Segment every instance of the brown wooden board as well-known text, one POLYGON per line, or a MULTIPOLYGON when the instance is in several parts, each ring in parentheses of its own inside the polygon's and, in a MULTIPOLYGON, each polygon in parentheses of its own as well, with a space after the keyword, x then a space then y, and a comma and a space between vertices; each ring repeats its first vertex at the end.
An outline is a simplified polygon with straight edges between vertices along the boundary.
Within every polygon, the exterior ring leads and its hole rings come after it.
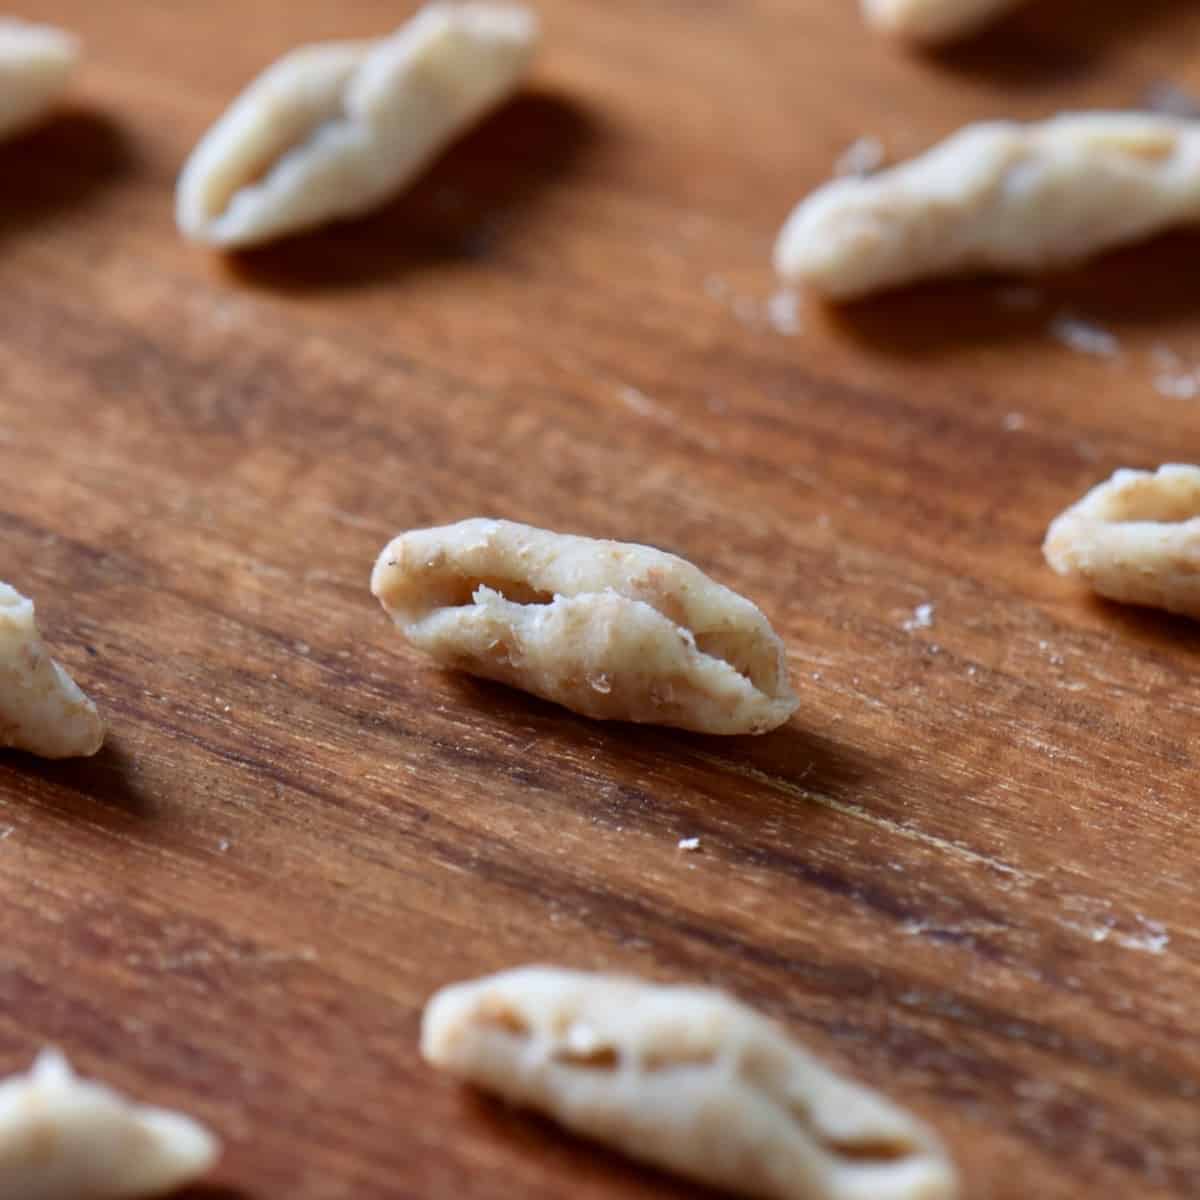
POLYGON ((108 715, 109 743, 95 760, 49 766, 12 753, 0 757, 0 1070, 23 1068, 41 1044, 58 1043, 83 1071, 207 1121, 228 1144, 213 1185, 242 1200, 635 1198, 696 1194, 465 1091, 422 1066, 415 1048, 421 1004, 442 983, 533 960, 719 984, 770 1013, 833 1064, 910 1105, 945 1133, 974 1200, 1200 1195, 1200 836, 1194 824, 1200 635, 1193 624, 1094 602, 1044 567, 1038 546, 1049 518, 1114 469, 1200 457, 1200 400, 1162 394, 1163 350, 1200 364, 1200 236, 1176 234, 1020 292, 1006 279, 930 286, 834 314, 802 301, 799 334, 786 334, 768 256, 783 216, 860 134, 906 157, 970 119, 1133 105, 1166 82, 1200 93, 1200 6, 1187 1, 1043 0, 964 48, 938 56, 910 54, 867 34, 852 0, 542 0, 546 45, 530 89, 463 141, 413 191, 370 218, 227 262, 177 237, 172 185, 189 148, 249 77, 295 43, 387 31, 412 10, 407 2, 42 0, 24 13, 80 32, 89 52, 66 113, 0 151, 0 575, 37 600, 46 640, 108 715), (786 641, 802 709, 776 734, 727 740, 591 722, 517 693, 441 672, 403 645, 366 589, 373 556, 398 530, 482 513, 674 550, 759 603, 786 641), (1081 355, 1053 335, 1062 317, 1095 323, 1119 339, 1116 357, 1081 355), (925 602, 933 625, 905 627, 925 602))

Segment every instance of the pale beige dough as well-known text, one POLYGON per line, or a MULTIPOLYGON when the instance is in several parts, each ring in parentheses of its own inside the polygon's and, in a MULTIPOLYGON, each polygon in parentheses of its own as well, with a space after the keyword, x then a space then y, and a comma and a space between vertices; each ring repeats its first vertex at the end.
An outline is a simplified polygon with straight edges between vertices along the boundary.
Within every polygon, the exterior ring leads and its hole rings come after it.
POLYGON ((473 518, 451 526, 407 532, 386 546, 374 567, 371 588, 410 642, 446 666, 510 684, 591 717, 664 724, 711 734, 766 733, 786 721, 798 704, 788 684, 784 647, 761 612, 750 601, 713 581, 685 560, 645 546, 559 534, 511 522, 473 518))
POLYGON ((375 41, 331 43, 297 49, 272 66, 247 88, 197 146, 183 169, 177 188, 177 223, 187 237, 216 246, 233 248, 253 245, 372 209, 407 185, 457 136, 512 93, 527 70, 537 43, 537 21, 529 10, 517 5, 448 2, 430 4, 393 35, 375 41))
POLYGON ((1159 608, 1193 617, 1200 617, 1200 466, 1169 464, 1154 472, 1120 469, 1052 522, 1043 546, 1046 560, 1059 574, 1081 580, 1102 596, 1122 602, 1159 608))
POLYGON ((776 269, 788 282, 803 282, 832 299, 845 300, 934 276, 986 270, 1032 272, 1070 265, 1101 252, 1200 218, 1200 122, 1155 115, 1100 112, 1064 115, 1032 126, 1000 121, 969 126, 917 159, 866 178, 833 180, 796 207, 781 232, 775 250, 776 269))
POLYGON ((762 1200, 948 1200, 958 1194, 955 1170, 936 1137, 918 1121, 877 1094, 837 1076, 765 1018, 721 992, 693 987, 659 986, 636 980, 547 967, 526 967, 443 989, 427 1004, 422 1025, 422 1053, 430 1063, 480 1087, 548 1115, 575 1132, 608 1144, 636 1158, 702 1182, 762 1200))
POLYGON ((30 1073, 0 1081, 0 1196, 8 1200, 140 1200, 164 1196, 206 1174, 218 1155, 218 1142, 207 1130, 189 1118, 170 1111, 136 1105, 105 1086, 76 1077, 61 1054, 47 1050, 38 1057, 30 1073))
POLYGON ((940 42, 969 34, 1006 12, 1014 9, 1026 0, 862 0, 863 10, 869 22, 887 33, 920 42, 940 42))
POLYGON ((55 28, 0 16, 0 138, 21 131, 44 117, 64 91, 80 57, 79 43, 72 35, 55 28))
POLYGON ((92 755, 100 749, 104 734, 103 723, 93 702, 85 695, 45 648, 37 628, 33 603, 7 584, 0 583, 0 745, 25 750, 45 758, 61 758, 92 755))

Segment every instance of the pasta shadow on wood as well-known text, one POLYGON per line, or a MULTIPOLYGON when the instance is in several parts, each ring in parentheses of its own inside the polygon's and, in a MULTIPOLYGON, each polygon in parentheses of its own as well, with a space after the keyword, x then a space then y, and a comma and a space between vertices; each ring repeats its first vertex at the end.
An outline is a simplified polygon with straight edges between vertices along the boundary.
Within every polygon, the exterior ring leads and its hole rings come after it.
MULTIPOLYGON (((824 791, 839 792, 853 789, 869 770, 869 765, 857 757, 853 758, 838 744, 803 728, 803 700, 801 708, 784 726, 765 734, 725 737, 694 734, 676 730, 653 731, 637 727, 633 735, 636 740, 655 738, 660 752, 663 738, 671 740, 673 754, 680 762, 700 764, 706 772, 723 769, 743 780, 749 779, 752 785, 747 791, 767 789, 776 793, 783 791, 794 796, 798 807, 804 807, 803 791, 824 791)), ((739 809, 752 799, 748 796, 739 799, 739 809)))
MULTIPOLYGON (((869 763, 803 727, 803 708, 782 727, 762 735, 729 736, 702 734, 663 726, 593 719, 517 689, 463 673, 445 672, 446 688, 456 694, 464 710, 490 714, 496 722, 523 729, 538 725, 540 754, 592 761, 601 754, 604 774, 628 795, 631 821, 639 802, 648 799, 638 781, 668 760, 721 790, 723 803, 736 791, 738 810, 748 824, 778 806, 782 794, 796 811, 815 803, 805 799, 805 792, 852 793, 872 769, 869 763)), ((704 806, 712 801, 705 788, 696 788, 690 793, 692 806, 704 806)), ((530 771, 531 765, 524 757, 512 765, 514 777, 530 771)))
POLYGON ((1194 660, 1200 653, 1200 621, 1152 609, 1122 604, 1095 596, 1088 596, 1087 601, 1122 638, 1127 638, 1139 645, 1163 651, 1173 659, 1185 658, 1194 660))
MULTIPOLYGON (((1043 3, 1026 3, 1002 20, 987 26, 968 39, 929 51, 930 64, 953 73, 985 77, 1013 88, 1043 89, 1049 86, 1067 86, 1097 72, 1100 60, 1169 21, 1179 26, 1181 38, 1200 31, 1193 0, 1146 0, 1133 7, 1124 0, 1047 0, 1043 3)), ((1111 107, 1123 107, 1122 99, 1115 96, 1111 107)))
POLYGON ((786 724, 768 733, 739 736, 693 732, 666 725, 645 725, 632 721, 596 720, 527 692, 462 672, 445 671, 444 683, 460 697, 464 708, 477 709, 504 721, 505 708, 510 712, 512 725, 528 726, 533 721, 557 722, 552 736, 565 750, 578 751, 612 750, 624 750, 626 757, 660 758, 666 749, 674 762, 701 763, 709 773, 715 761, 762 774, 764 781, 784 787, 848 787, 862 780, 866 764, 848 757, 835 743, 803 728, 803 706, 786 724))
POLYGON ((82 109, 66 109, 29 131, 0 144, 0 240, 46 220, 56 214, 86 202, 94 193, 128 175, 135 163, 128 140, 118 124, 103 113, 82 109))
POLYGON ((151 802, 133 783, 130 776, 131 757, 114 743, 108 742, 91 758, 50 761, 14 752, 0 756, 0 792, 25 798, 29 802, 73 818, 87 819, 90 823, 114 827, 127 827, 131 821, 153 817, 151 802), (3 787, 6 777, 11 779, 12 787, 3 787))
POLYGON ((1076 268, 1038 276, 984 275, 924 283, 825 310, 828 321, 872 351, 902 358, 930 358, 974 344, 1013 348, 1036 342, 1053 343, 1057 323, 1064 319, 1084 321, 1116 337, 1118 349, 1122 333, 1151 328, 1166 341, 1174 324, 1200 316, 1200 296, 1192 282, 1200 270, 1200 232, 1177 231, 1106 254, 1076 268))
POLYGON ((423 267, 484 259, 535 212, 540 196, 569 176, 582 156, 600 139, 601 129, 595 117, 571 98, 551 92, 533 91, 519 94, 455 144, 423 176, 390 203, 365 216, 230 256, 228 266, 240 281, 274 290, 308 292, 350 288, 395 278, 423 267))

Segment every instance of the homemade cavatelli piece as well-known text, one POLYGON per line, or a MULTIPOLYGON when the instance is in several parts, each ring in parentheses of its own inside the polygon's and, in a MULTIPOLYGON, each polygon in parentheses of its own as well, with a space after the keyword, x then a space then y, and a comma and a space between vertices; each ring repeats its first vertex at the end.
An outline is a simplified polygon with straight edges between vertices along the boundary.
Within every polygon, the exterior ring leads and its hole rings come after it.
POLYGON ((38 1057, 30 1073, 0 1081, 0 1195, 7 1200, 142 1200, 166 1195, 202 1176, 218 1157, 218 1142, 206 1129, 185 1116, 165 1110, 135 1105, 105 1086, 78 1078, 60 1053, 46 1050, 38 1057))
POLYGON ((1017 7, 1025 0, 862 0, 864 13, 871 24, 887 33, 920 42, 941 42, 972 33, 1000 15, 1017 7))
POLYGON ((0 746, 25 750, 46 758, 89 756, 98 752, 104 737, 103 723, 93 702, 82 692, 63 668, 52 658, 41 640, 36 623, 34 604, 10 586, 0 582, 0 746))
POLYGON ((0 137, 8 136, 36 122, 48 112, 65 88, 80 56, 79 42, 73 36, 55 28, 26 22, 14 18, 0 17, 0 137))
POLYGON ((530 11, 514 4, 432 3, 393 35, 375 41, 320 44, 293 51, 263 73, 238 99, 196 147, 180 177, 177 192, 177 224, 187 237, 224 248, 246 247, 370 210, 406 186, 457 136, 511 94, 528 68, 537 42, 537 21, 530 11))
POLYGON ((784 723, 798 705, 788 683, 784 646, 756 606, 680 558, 645 546, 559 534, 507 521, 472 519, 451 526, 407 532, 386 546, 374 567, 371 589, 410 642, 442 664, 518 687, 590 717, 662 724, 717 734, 763 733, 784 723))
POLYGON ((956 1172, 938 1141, 922 1124, 877 1094, 837 1076, 765 1018, 721 992, 693 987, 659 986, 635 980, 546 967, 526 967, 443 989, 428 1003, 423 1020, 421 1049, 428 1062, 480 1087, 550 1116, 575 1132, 611 1145, 637 1159, 705 1183, 764 1200, 946 1200, 957 1195, 956 1172))
POLYGON ((838 179, 820 188, 797 207, 781 231, 775 250, 776 270, 790 282, 804 282, 832 299, 845 300, 934 276, 985 270, 1031 272, 1070 265, 1098 253, 1162 231, 1174 225, 1200 220, 1200 122, 1162 116, 1125 113, 1066 114, 1037 125, 997 122, 969 126, 923 156, 867 178, 838 179))
POLYGON ((1051 523, 1043 548, 1048 563, 1058 574, 1082 580, 1100 595, 1121 602, 1160 608, 1200 619, 1200 466, 1172 464, 1160 467, 1157 472, 1122 469, 1088 493, 1051 523))

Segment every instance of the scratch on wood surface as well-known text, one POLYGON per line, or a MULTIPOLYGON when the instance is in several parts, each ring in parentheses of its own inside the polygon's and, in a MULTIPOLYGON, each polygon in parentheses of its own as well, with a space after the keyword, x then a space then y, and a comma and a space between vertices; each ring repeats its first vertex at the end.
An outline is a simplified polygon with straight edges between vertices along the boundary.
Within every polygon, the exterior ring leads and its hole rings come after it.
POLYGON ((718 453, 721 447, 717 440, 698 430, 689 428, 685 423, 671 411, 652 399, 639 389, 630 385, 623 385, 617 389, 619 398, 628 409, 636 414, 670 429, 687 440, 699 445, 710 453, 718 453))
MULTIPOLYGON (((1026 888, 1044 879, 1042 875, 1019 869, 1001 860, 930 833, 875 814, 860 805, 819 792, 792 781, 782 779, 749 765, 709 756, 702 756, 737 775, 755 780, 774 790, 788 794, 934 849, 961 862, 986 867, 1026 888)), ((1170 942, 1169 930, 1161 923, 1135 913, 1133 920, 1136 927, 1130 931, 1117 917, 1106 916, 1090 923, 1066 918, 1058 918, 1055 923, 1061 928, 1094 943, 1110 940, 1126 949, 1157 955, 1164 954, 1170 942)), ((1112 901, 1080 896, 1067 905, 1109 908, 1112 901)), ((933 930, 908 922, 904 931, 915 934, 933 930)), ((981 929, 968 930, 965 925, 960 929, 970 932, 985 932, 981 929)))
POLYGON ((713 756, 699 755, 704 759, 727 770, 760 783, 770 788, 878 827, 896 835, 931 847, 959 860, 988 868, 1027 885, 1039 878, 992 857, 924 831, 878 815, 859 805, 818 792, 794 782, 779 778, 750 765, 713 756))

